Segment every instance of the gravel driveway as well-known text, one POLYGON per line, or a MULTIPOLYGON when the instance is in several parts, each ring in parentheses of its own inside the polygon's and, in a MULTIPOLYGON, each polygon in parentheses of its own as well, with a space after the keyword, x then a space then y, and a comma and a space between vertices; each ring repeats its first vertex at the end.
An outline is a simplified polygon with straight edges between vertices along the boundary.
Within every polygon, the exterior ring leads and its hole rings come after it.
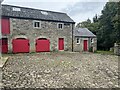
POLYGON ((118 56, 112 55, 105 55, 89 53, 79 53, 65 52, 62 52, 58 53, 45 53, 21 54, 17 54, 9 55, 9 59, 7 63, 5 65, 3 69, 3 83, 5 87, 18 88, 26 87, 27 88, 73 88, 115 88, 119 87, 118 84, 118 56))

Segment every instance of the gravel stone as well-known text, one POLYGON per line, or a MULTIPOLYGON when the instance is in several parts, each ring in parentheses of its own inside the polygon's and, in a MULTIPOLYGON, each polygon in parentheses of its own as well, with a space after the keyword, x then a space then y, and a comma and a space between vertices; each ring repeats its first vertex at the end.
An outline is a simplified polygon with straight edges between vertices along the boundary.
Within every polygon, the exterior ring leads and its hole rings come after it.
POLYGON ((75 53, 67 52, 52 52, 50 53, 46 53, 20 54, 16 54, 12 55, 12 54, 9 55, 9 59, 8 61, 3 68, 3 79, 2 81, 5 87, 18 88, 23 88, 21 87, 30 88, 119 88, 118 81, 118 56, 112 55, 105 55, 90 53, 83 53, 73 52, 75 53))

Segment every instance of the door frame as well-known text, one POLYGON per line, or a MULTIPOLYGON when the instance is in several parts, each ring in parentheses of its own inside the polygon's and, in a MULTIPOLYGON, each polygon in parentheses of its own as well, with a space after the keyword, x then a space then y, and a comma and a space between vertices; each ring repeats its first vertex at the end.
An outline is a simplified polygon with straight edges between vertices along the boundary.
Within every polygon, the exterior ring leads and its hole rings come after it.
POLYGON ((8 44, 9 46, 8 42, 8 38, 6 37, 2 37, 0 43, 1 41, 1 45, 0 49, 1 47, 1 52, 4 53, 8 53, 8 44), (2 52, 4 51, 3 48, 4 45, 6 46, 6 52, 2 52), (4 41, 5 44, 3 44, 3 40, 7 41, 5 43, 4 41))
POLYGON ((88 51, 88 40, 83 40, 83 51, 86 51, 88 51), (85 42, 86 42, 87 45, 85 46, 85 42), (85 48, 86 47, 86 50, 85 49, 85 48))
POLYGON ((12 52, 15 53, 29 53, 30 51, 30 40, 25 38, 17 38, 13 39, 12 40, 12 52), (24 39, 22 40, 28 40, 28 52, 14 52, 14 49, 13 44, 14 40, 15 40, 19 39, 17 40, 22 39, 20 40, 24 39))
POLYGON ((63 37, 59 37, 58 40, 58 51, 64 51, 65 49, 65 38, 63 37), (59 40, 62 39, 63 39, 63 50, 60 50, 59 47, 59 40))
POLYGON ((46 38, 37 38, 35 41, 35 52, 50 52, 50 39, 46 38), (38 51, 37 48, 37 40, 45 40, 49 41, 49 50, 47 51, 38 51))

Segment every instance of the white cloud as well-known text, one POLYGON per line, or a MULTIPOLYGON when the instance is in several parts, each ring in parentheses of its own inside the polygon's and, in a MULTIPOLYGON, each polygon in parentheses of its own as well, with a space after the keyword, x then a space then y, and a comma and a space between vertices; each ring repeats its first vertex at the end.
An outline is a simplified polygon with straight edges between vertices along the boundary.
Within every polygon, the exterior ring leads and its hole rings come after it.
POLYGON ((92 19, 95 15, 96 14, 100 15, 101 14, 101 10, 102 10, 106 2, 79 2, 75 4, 74 5, 68 6, 61 11, 65 12, 73 18, 77 23, 88 19, 89 17, 92 21, 92 19))
POLYGON ((1 4, 7 4, 21 6, 34 8, 47 10, 58 11, 62 11, 60 10, 64 8, 68 5, 71 5, 73 3, 69 2, 53 2, 45 0, 47 1, 47 2, 39 0, 40 1, 36 0, 35 1, 33 0, 28 1, 26 0, 27 1, 23 0, 18 1, 14 0, 7 0, 9 1, 5 1, 1 4), (38 1, 38 2, 37 3, 37 1, 38 1))

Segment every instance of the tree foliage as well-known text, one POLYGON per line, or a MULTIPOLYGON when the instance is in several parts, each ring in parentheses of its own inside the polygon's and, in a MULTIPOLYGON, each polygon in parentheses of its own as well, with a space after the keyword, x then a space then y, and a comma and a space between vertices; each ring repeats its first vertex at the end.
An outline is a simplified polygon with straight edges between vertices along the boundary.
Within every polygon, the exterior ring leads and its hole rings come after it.
POLYGON ((96 14, 93 18, 93 22, 92 22, 88 19, 89 20, 79 23, 78 23, 76 27, 83 27, 87 28, 93 32, 93 33, 97 35, 98 45, 98 49, 100 49, 109 50, 111 46, 112 48, 115 42, 120 42, 120 2, 107 2, 105 6, 101 12, 103 13, 101 14, 103 15, 99 16, 96 14))

